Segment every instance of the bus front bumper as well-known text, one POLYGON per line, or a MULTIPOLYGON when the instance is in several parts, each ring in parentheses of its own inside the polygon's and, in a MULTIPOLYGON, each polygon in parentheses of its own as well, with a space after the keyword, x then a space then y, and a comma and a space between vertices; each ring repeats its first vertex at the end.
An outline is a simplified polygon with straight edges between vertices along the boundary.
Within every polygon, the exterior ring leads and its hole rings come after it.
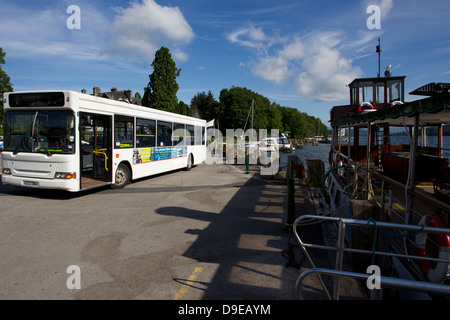
POLYGON ((75 192, 80 190, 80 183, 78 179, 41 179, 24 177, 20 177, 6 174, 1 174, 1 180, 3 185, 9 185, 25 187, 31 188, 46 189, 55 189, 64 190, 68 191, 75 192))

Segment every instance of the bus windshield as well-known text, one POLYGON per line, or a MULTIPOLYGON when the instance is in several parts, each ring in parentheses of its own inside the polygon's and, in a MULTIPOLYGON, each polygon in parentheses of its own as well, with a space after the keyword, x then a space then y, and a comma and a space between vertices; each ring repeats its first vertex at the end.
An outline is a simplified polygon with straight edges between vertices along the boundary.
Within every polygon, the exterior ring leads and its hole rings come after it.
POLYGON ((4 139, 4 151, 11 151, 15 153, 23 152, 34 153, 44 153, 50 156, 55 153, 72 154, 75 152, 75 121, 74 114, 70 111, 8 111, 6 115, 4 139))

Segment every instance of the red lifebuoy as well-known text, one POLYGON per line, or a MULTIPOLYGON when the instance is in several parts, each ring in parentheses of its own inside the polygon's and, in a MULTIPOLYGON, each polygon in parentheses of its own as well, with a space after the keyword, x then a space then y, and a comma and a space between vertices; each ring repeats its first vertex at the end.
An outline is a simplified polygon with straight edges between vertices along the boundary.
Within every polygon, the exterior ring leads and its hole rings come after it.
POLYGON ((392 101, 394 102, 390 103, 389 107, 393 107, 399 105, 403 105, 404 103, 398 100, 396 101, 392 101))
POLYGON ((365 110, 373 110, 374 108, 372 104, 368 102, 362 102, 364 103, 360 103, 362 104, 358 106, 358 113, 361 113, 365 110))
MULTIPOLYGON (((445 278, 450 264, 446 262, 438 262, 434 270, 431 266, 428 260, 419 259, 418 264, 423 274, 428 281, 435 283, 441 283, 445 278)), ((449 260, 450 256, 450 235, 442 234, 437 234, 437 239, 439 247, 439 259, 445 260, 449 260)), ((428 257, 426 247, 427 233, 423 232, 417 234, 415 241, 416 255, 422 257, 428 257)), ((429 226, 439 228, 447 228, 440 217, 434 214, 425 215, 420 221, 418 225, 429 226)))

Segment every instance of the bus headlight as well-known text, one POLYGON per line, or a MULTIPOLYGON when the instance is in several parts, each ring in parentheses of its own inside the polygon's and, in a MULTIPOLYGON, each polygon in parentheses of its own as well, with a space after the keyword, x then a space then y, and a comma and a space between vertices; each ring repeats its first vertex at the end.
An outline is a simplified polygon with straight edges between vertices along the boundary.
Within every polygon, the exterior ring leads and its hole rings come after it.
POLYGON ((3 168, 2 171, 3 174, 11 174, 11 172, 10 168, 3 168))
POLYGON ((56 172, 55 175, 55 179, 75 179, 76 177, 76 173, 59 172, 56 172))

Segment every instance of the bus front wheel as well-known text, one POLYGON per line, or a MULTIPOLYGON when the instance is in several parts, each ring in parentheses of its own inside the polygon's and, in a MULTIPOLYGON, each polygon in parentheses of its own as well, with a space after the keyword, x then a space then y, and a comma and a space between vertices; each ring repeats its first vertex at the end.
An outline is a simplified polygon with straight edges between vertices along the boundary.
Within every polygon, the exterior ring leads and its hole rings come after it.
POLYGON ((125 187, 129 182, 131 178, 131 172, 129 168, 124 164, 120 164, 117 169, 115 175, 115 181, 112 185, 111 187, 116 189, 125 187))

